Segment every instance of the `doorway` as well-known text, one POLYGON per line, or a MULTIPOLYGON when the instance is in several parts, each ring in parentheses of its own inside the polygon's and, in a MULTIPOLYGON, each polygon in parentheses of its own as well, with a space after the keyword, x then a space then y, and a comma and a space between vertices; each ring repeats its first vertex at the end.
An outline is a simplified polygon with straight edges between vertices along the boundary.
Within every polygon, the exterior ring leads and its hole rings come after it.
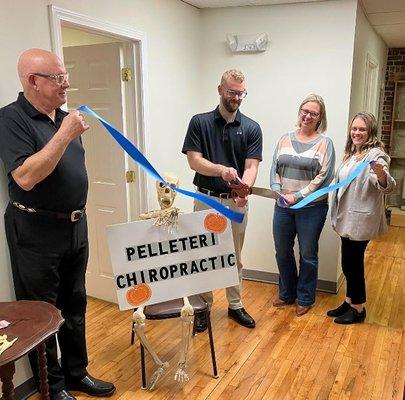
MULTIPOLYGON (((145 109, 143 103, 145 97, 142 64, 142 40, 130 34, 122 35, 119 27, 104 26, 104 22, 73 14, 69 11, 50 6, 51 19, 53 28, 54 51, 63 59, 69 75, 70 84, 67 107, 70 112, 82 104, 86 104, 120 131, 143 152, 145 151, 145 109)), ((106 226, 136 220, 141 212, 147 210, 147 197, 146 176, 95 119, 86 117, 91 129, 82 136, 83 145, 86 153, 86 164, 89 180, 89 191, 87 205, 90 251, 86 279, 87 292, 89 296, 112 302, 117 302, 114 276, 112 270, 105 230, 106 226)))
POLYGON ((378 82, 378 76, 379 68, 378 63, 368 52, 367 54, 366 62, 365 81, 363 99, 363 109, 373 114, 378 120, 379 114, 378 116, 379 106, 378 102, 380 99, 379 95, 378 82))

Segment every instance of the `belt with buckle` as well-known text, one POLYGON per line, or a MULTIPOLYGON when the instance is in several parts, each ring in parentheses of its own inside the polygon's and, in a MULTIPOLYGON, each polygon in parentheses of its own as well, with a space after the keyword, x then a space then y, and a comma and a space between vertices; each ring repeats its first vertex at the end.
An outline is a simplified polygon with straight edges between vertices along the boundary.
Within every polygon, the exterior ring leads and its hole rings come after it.
POLYGON ((231 193, 227 192, 223 193, 220 193, 203 188, 198 188, 197 190, 200 192, 210 196, 212 196, 223 199, 228 199, 232 198, 232 197, 231 193))
POLYGON ((62 219, 69 220, 73 222, 79 221, 85 213, 85 208, 79 210, 75 210, 69 213, 64 213, 58 212, 27 207, 18 202, 14 201, 10 203, 18 209, 26 212, 39 215, 58 219, 62 219))

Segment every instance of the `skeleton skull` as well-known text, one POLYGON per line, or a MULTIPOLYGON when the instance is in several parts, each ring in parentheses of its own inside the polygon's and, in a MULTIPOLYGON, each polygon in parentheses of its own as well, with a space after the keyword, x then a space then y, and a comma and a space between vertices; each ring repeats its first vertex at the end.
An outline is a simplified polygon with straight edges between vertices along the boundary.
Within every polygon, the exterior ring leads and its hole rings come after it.
MULTIPOLYGON (((162 210, 172 207, 175 198, 177 193, 169 186, 161 182, 156 182, 156 186, 158 201, 160 206, 162 210)), ((179 185, 179 178, 175 175, 168 173, 164 173, 163 177, 168 183, 176 187, 180 186, 179 185)))

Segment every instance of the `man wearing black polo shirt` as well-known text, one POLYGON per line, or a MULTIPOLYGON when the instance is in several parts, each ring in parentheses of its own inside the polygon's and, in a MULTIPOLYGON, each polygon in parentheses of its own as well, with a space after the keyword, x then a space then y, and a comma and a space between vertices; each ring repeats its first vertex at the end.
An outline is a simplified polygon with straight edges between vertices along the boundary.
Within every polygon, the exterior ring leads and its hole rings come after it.
MULTIPOLYGON (((58 108, 66 102, 66 92, 69 85, 65 67, 56 55, 42 49, 30 49, 21 54, 18 64, 18 73, 23 89, 17 100, 0 110, 0 156, 7 172, 10 201, 5 213, 5 225, 10 254, 16 300, 40 300, 50 302, 60 309, 65 320, 58 334, 58 340, 61 352, 61 367, 58 362, 55 337, 46 343, 46 350, 51 400, 75 400, 68 390, 77 390, 93 396, 108 396, 114 394, 115 388, 113 384, 96 379, 89 375, 86 368, 88 364, 85 334, 85 316, 86 306, 85 275, 88 253, 87 225, 85 211, 88 183, 83 150, 80 136, 89 128, 79 111, 65 112, 58 108)), ((39 383, 36 351, 28 354, 35 379, 39 383)))
MULTIPOLYGON (((242 73, 236 70, 230 70, 223 73, 218 90, 220 101, 219 106, 213 111, 193 116, 190 122, 183 146, 182 152, 187 155, 189 166, 196 172, 193 182, 200 192, 214 197, 231 208, 245 213, 244 221, 240 224, 232 222, 232 227, 240 284, 226 289, 228 304, 228 316, 244 326, 250 328, 255 328, 255 321, 244 309, 241 300, 241 285, 242 273, 241 252, 244 240, 247 218, 247 199, 238 197, 233 201, 230 194, 230 189, 227 183, 239 176, 250 188, 254 183, 257 175, 259 163, 262 159, 262 133, 259 124, 242 114, 239 109, 242 100, 247 94, 245 87, 245 79, 242 73)), ((197 331, 204 331, 208 325, 205 316, 199 315, 195 322, 197 331)), ((209 207, 197 200, 194 205, 194 211, 200 211, 209 207)), ((213 296, 211 292, 202 294, 211 308, 213 301, 213 296)))

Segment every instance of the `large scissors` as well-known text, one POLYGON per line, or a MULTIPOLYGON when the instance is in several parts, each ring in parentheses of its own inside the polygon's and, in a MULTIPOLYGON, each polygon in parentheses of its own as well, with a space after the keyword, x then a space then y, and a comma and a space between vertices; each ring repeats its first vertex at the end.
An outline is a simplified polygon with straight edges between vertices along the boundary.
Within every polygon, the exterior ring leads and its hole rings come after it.
POLYGON ((257 187, 250 187, 246 184, 237 176, 234 180, 228 182, 228 186, 232 189, 231 194, 234 201, 235 201, 236 197, 246 198, 248 195, 253 194, 261 197, 270 198, 277 200, 279 200, 280 204, 285 207, 288 206, 284 198, 280 192, 265 188, 257 187))

